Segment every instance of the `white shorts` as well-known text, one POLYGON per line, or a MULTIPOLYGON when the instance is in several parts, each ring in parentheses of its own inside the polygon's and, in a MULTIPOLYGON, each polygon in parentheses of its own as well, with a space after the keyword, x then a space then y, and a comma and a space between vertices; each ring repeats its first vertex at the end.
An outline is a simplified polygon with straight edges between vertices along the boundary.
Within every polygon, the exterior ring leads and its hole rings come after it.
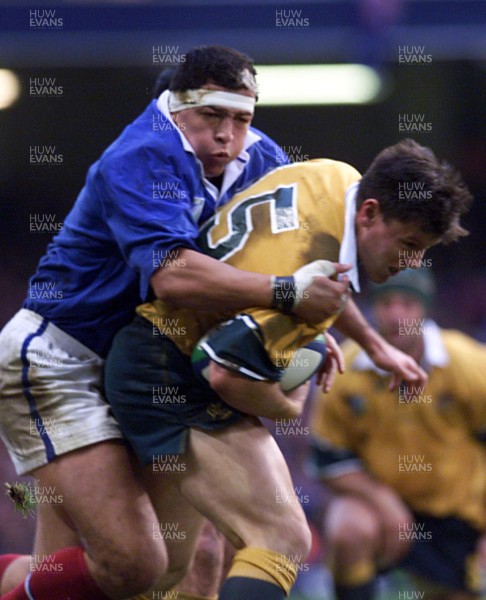
POLYGON ((0 333, 0 433, 19 475, 25 474, 48 463, 60 455, 101 441, 123 437, 102 392, 103 359, 85 346, 36 313, 22 308, 6 325, 0 333))

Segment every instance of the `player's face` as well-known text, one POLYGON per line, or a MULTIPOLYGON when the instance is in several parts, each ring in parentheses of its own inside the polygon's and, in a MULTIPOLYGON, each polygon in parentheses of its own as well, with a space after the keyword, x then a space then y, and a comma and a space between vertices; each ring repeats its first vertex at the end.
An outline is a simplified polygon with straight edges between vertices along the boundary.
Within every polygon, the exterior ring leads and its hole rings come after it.
MULTIPOLYGON (((247 132, 252 120, 252 113, 219 106, 205 106, 183 110, 172 115, 174 120, 190 143, 202 164, 206 177, 215 177, 222 174, 226 165, 237 157, 242 150, 247 132)), ((202 88, 223 91, 235 91, 211 84, 205 84, 202 88)), ((253 93, 243 87, 235 92, 251 97, 255 97, 253 93)))
POLYGON ((426 250, 438 242, 439 240, 430 234, 422 231, 417 222, 403 222, 396 220, 384 221, 377 200, 370 199, 365 201, 361 206, 356 216, 356 229, 358 257, 367 275, 373 282, 382 283, 390 277, 407 268, 416 268, 420 266, 426 250))
POLYGON ((426 315, 424 306, 420 300, 413 295, 403 292, 399 292, 391 290, 378 298, 373 307, 373 315, 378 329, 385 339, 390 343, 405 352, 411 354, 421 341, 424 320, 426 315))

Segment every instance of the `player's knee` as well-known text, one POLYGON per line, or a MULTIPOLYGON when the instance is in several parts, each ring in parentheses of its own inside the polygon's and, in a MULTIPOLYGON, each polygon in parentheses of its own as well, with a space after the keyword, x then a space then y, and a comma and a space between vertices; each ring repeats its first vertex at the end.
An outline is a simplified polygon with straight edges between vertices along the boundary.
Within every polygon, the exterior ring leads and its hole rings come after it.
POLYGON ((299 556, 300 560, 304 560, 308 555, 310 551, 312 543, 312 534, 304 514, 299 505, 296 510, 289 510, 282 514, 281 522, 274 525, 274 532, 278 540, 275 546, 274 550, 279 552, 287 556, 299 556))
POLYGON ((342 553, 346 553, 348 550, 353 551, 356 547, 367 548, 375 548, 379 540, 380 532, 380 528, 376 518, 370 514, 360 513, 361 514, 349 515, 347 519, 342 519, 331 527, 326 527, 326 539, 330 546, 342 553))
POLYGON ((292 547, 295 548, 297 555, 303 557, 299 560, 304 560, 309 554, 311 550, 312 544, 312 535, 311 530, 305 518, 299 523, 298 529, 295 530, 294 535, 294 539, 292 543, 292 547))
POLYGON ((162 576, 168 568, 168 560, 165 548, 162 544, 152 543, 147 540, 135 547, 133 543, 124 548, 120 548, 111 552, 98 563, 102 572, 102 577, 107 583, 109 588, 120 592, 125 597, 141 593, 153 586, 162 576))

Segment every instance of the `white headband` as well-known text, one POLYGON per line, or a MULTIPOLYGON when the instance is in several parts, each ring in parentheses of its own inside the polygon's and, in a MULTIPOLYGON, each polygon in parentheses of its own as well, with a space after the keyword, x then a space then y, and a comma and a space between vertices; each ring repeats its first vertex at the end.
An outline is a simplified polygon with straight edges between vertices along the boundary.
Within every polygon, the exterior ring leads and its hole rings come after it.
POLYGON ((206 89, 200 89, 170 92, 169 99, 169 108, 170 112, 176 112, 190 108, 205 106, 220 106, 226 108, 244 111, 253 114, 255 105, 256 99, 242 94, 206 89))

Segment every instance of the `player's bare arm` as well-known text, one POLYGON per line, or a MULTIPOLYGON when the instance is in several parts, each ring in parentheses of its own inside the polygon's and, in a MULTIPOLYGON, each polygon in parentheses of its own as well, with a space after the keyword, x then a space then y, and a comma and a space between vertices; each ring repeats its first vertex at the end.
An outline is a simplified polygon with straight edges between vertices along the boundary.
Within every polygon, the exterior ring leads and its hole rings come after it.
POLYGON ((156 271, 151 279, 151 284, 155 294, 158 298, 166 302, 180 307, 211 310, 239 310, 253 305, 267 307, 271 307, 272 295, 270 276, 238 269, 201 253, 185 248, 180 248, 177 257, 177 263, 180 267, 163 266, 156 271))
MULTIPOLYGON (((272 288, 270 276, 238 269, 204 254, 185 248, 180 248, 177 257, 178 268, 166 267, 162 266, 152 275, 151 284, 157 298, 171 304, 186 308, 201 308, 205 310, 239 310, 251 306, 272 307, 272 288)), ((306 289, 295 310, 295 314, 311 323, 319 322, 339 311, 343 304, 342 297, 349 290, 346 282, 334 281, 326 277, 314 277, 309 280, 309 285, 306 289)), ((334 263, 336 274, 343 273, 348 270, 348 266, 334 263)))
POLYGON ((228 404, 234 408, 251 415, 265 417, 271 419, 291 419, 299 417, 302 413, 309 387, 308 383, 300 386, 291 392, 285 393, 281 390, 279 383, 264 381, 260 382, 252 380, 218 365, 215 361, 210 361, 209 382, 213 390, 228 404))
POLYGON ((427 381, 427 374, 416 362, 413 358, 402 352, 387 342, 366 320, 357 306, 352 299, 348 298, 344 309, 335 323, 335 327, 345 335, 353 339, 365 350, 376 365, 381 368, 392 373, 390 384, 390 390, 397 389, 402 382, 412 383, 416 386, 423 387, 427 381))

